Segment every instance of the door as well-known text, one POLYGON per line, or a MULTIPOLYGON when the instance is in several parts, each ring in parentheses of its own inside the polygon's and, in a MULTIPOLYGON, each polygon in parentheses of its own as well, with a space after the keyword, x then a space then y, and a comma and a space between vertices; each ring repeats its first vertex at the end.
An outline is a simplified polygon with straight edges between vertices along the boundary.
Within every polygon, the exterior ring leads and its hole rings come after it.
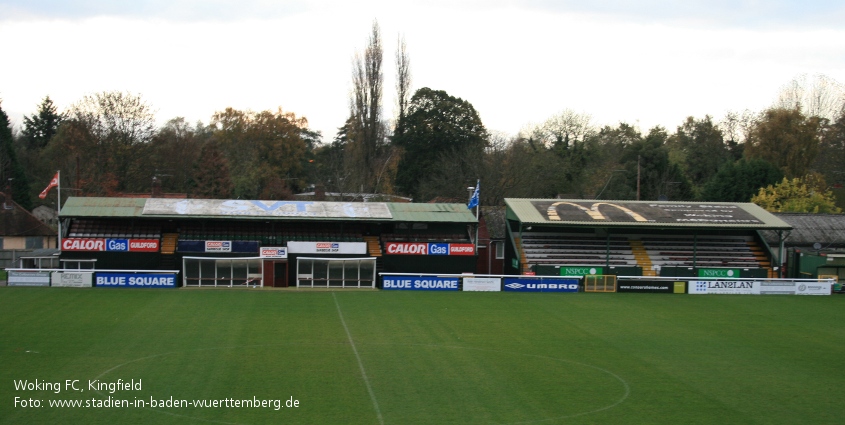
POLYGON ((274 275, 273 284, 276 287, 288 287, 287 270, 287 261, 281 261, 279 262, 275 262, 273 266, 274 275))

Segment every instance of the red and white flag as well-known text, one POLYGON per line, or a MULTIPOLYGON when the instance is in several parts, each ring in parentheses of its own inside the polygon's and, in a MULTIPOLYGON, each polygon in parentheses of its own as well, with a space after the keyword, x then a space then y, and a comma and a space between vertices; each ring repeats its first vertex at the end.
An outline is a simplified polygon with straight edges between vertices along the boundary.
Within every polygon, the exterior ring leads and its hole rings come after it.
POLYGON ((44 199, 45 199, 50 189, 59 185, 59 174, 58 171, 45 189, 40 193, 39 198, 44 199))

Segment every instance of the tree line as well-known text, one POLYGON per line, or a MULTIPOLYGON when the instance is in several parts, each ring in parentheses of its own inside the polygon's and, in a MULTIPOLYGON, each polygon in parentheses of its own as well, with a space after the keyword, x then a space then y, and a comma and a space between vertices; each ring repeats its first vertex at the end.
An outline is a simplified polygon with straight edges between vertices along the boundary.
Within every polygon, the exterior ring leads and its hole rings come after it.
POLYGON ((466 202, 467 188, 482 180, 481 205, 502 205, 505 197, 747 202, 753 199, 772 210, 801 210, 838 213, 831 189, 845 181, 845 93, 839 84, 823 76, 800 77, 783 88, 775 105, 761 112, 730 112, 719 123, 710 116, 690 117, 672 130, 657 126, 644 132, 632 125, 596 126, 589 115, 568 109, 510 135, 488 132, 471 102, 425 86, 412 92, 410 59, 404 38, 399 37, 394 58, 396 111, 390 119, 384 115, 384 53, 379 25, 374 21, 364 50, 353 57, 351 79, 353 88, 349 96, 349 115, 331 142, 322 141, 322 135, 309 128, 307 118, 282 109, 256 112, 229 108, 214 113, 207 124, 174 118, 157 129, 152 107, 140 95, 114 91, 89 94, 60 113, 48 95, 31 116, 25 116, 19 133, 15 135, 0 103, 0 175, 19 204, 29 209, 43 202, 35 197, 60 168, 64 196, 110 196, 129 193, 149 193, 154 183, 164 192, 183 193, 194 198, 288 199, 298 192, 318 190, 356 196, 406 196, 417 202, 439 201, 466 202), (802 196, 813 201, 783 202, 782 196, 802 196))

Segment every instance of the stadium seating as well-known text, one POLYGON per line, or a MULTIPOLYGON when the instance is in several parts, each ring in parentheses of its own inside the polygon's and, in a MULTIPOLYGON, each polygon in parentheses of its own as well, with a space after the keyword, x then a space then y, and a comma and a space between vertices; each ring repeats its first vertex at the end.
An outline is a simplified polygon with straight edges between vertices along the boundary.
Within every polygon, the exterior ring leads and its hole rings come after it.
POLYGON ((650 274, 654 268, 667 267, 716 267, 763 268, 771 266, 764 251, 751 236, 733 235, 715 235, 711 236, 693 235, 662 235, 640 234, 617 235, 607 238, 590 235, 547 232, 529 232, 521 232, 521 237, 517 238, 517 243, 524 266, 540 265, 581 266, 638 266, 650 274))

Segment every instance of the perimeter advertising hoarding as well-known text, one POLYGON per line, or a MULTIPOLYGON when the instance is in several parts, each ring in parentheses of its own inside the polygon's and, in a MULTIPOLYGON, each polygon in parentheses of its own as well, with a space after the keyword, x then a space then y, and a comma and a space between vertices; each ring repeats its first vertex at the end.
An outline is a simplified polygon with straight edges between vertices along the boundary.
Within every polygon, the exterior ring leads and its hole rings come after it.
POLYGON ((828 282, 819 282, 797 281, 786 280, 780 281, 776 280, 766 281, 730 281, 709 280, 705 281, 689 281, 688 293, 693 294, 751 294, 756 295, 760 294, 765 295, 831 295, 831 284, 828 282))
POLYGON ((501 291, 501 286, 502 278, 488 278, 466 277, 463 280, 463 291, 483 291, 496 292, 501 291))
POLYGON ((95 286, 100 287, 125 287, 148 288, 176 288, 176 274, 172 273, 96 273, 95 278, 95 286))
POLYGON ((56 287, 93 287, 93 272, 53 272, 51 279, 51 286, 56 287))
POLYGON ((759 281, 745 281, 706 280, 702 281, 689 281, 688 294, 747 294, 756 295, 761 293, 761 285, 759 281))
POLYGON ((459 278, 455 277, 419 276, 405 276, 385 275, 383 278, 383 289, 388 290, 414 290, 437 291, 458 291, 459 285, 459 278))
POLYGON ((562 292, 573 293, 579 291, 579 279, 547 278, 505 278, 503 287, 504 291, 513 292, 562 292))
POLYGON ((7 277, 7 286, 50 286, 50 272, 35 272, 13 271, 9 271, 7 277))
POLYGON ((797 282, 795 295, 831 295, 832 283, 830 282, 797 282))
POLYGON ((655 293, 674 293, 675 286, 675 282, 658 282, 636 281, 630 282, 617 282, 617 292, 624 293, 636 292, 655 293))
POLYGON ((597 222, 601 223, 618 222, 663 223, 694 224, 743 225, 761 225, 765 223, 738 205, 732 204, 688 203, 666 203, 604 202, 600 201, 586 202, 550 201, 532 201, 532 204, 543 217, 552 222, 560 221, 569 222, 597 222))

